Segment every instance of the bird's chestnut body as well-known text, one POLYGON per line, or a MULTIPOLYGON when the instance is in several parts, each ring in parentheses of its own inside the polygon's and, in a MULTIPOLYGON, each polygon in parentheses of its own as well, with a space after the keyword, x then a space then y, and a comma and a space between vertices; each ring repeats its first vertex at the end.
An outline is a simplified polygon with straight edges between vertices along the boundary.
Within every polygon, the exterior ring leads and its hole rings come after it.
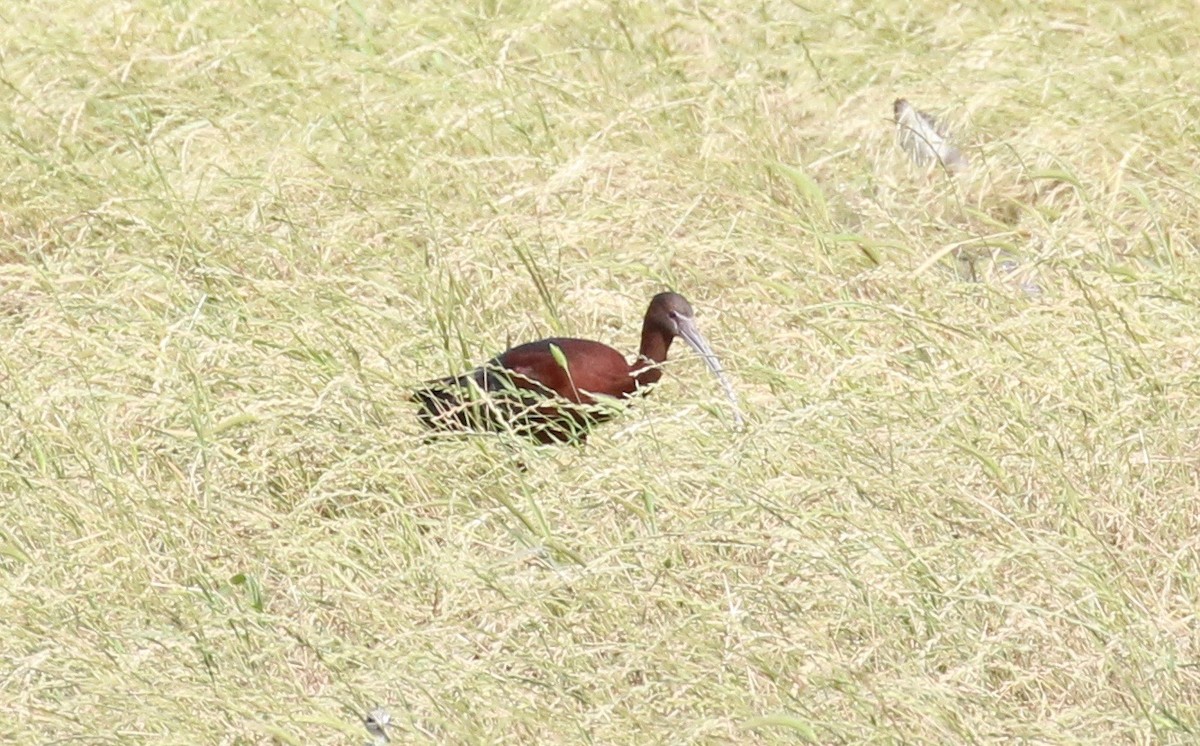
POLYGON ((643 325, 639 354, 631 363, 613 347, 595 341, 572 338, 550 338, 515 346, 466 374, 433 381, 413 394, 420 407, 419 418, 434 429, 511 431, 546 444, 584 440, 590 427, 613 416, 613 402, 641 393, 662 377, 661 363, 665 361, 672 341, 680 336, 700 354, 733 399, 732 392, 711 349, 694 325, 692 307, 682 296, 662 292, 651 301, 643 325))

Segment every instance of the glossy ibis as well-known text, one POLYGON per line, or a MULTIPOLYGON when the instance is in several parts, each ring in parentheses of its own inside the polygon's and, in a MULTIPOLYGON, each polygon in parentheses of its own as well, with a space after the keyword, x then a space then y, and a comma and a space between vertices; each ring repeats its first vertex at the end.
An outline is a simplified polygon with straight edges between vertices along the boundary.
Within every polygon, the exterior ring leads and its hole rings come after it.
POLYGON ((713 351, 695 325, 693 308, 686 299, 672 291, 655 295, 644 317, 639 354, 630 364, 618 350, 598 342, 572 338, 550 338, 513 347, 468 373, 432 381, 414 393, 413 399, 420 404, 419 419, 432 429, 511 431, 546 444, 585 440, 590 426, 608 419, 616 412, 615 402, 646 391, 662 377, 662 367, 674 338, 680 337, 696 351, 717 378, 732 405, 736 424, 743 422, 734 393, 713 351))

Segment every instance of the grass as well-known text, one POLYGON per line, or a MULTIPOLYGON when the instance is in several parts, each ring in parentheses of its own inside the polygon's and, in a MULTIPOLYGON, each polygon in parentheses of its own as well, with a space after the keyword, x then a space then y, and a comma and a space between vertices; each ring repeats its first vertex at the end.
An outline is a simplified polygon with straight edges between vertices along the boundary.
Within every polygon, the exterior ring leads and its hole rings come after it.
POLYGON ((366 743, 361 716, 386 706, 398 743, 1194 743, 1200 730, 1200 155, 1200 21, 1187 3, 876 4, 553 2, 403 3, 32 0, 0 9, 0 412, 0 740, 10 743, 366 743), (695 356, 678 355, 658 391, 594 433, 587 446, 546 449, 489 439, 424 441, 406 392, 419 381, 462 370, 513 343, 566 332, 633 350, 649 296, 668 287, 687 295, 735 382, 750 424, 735 433, 719 391, 695 356), (895 147, 890 108, 898 95, 949 120, 973 166, 961 179, 918 172, 895 147), (1002 272, 960 280, 954 256, 988 262, 1003 253, 1044 290, 1032 298, 1002 272))

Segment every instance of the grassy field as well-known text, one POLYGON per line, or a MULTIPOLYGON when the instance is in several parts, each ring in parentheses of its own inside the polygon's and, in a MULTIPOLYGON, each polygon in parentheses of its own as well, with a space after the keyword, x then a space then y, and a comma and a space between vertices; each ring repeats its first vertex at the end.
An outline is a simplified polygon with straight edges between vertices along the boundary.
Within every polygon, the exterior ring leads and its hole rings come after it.
POLYGON ((393 743, 975 743, 1190 744, 1200 736, 1200 5, 1187 2, 794 3, 288 0, 29 0, 0 8, 0 700, 0 742, 18 744, 365 744, 364 712, 387 707, 393 743), (495 437, 425 441, 407 394, 419 381, 465 369, 512 344, 558 333, 600 339, 632 353, 648 298, 668 287, 688 296, 739 392, 749 423, 737 432, 717 385, 681 346, 661 386, 579 447, 540 448, 495 437), (947 120, 972 165, 959 177, 916 169, 896 147, 891 104, 899 95, 947 120), (998 255, 1019 264, 1018 278, 998 270, 998 255))

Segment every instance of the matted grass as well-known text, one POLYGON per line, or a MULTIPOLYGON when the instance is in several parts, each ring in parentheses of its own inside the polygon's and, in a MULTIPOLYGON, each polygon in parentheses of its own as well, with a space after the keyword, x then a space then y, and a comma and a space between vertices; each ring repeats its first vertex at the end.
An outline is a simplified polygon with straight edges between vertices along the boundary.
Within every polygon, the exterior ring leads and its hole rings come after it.
POLYGON ((0 740, 10 743, 364 743, 364 713, 386 706, 395 743, 1193 743, 1200 735, 1200 23, 1195 3, 870 3, 476 2, 170 2, 15 2, 0 9, 0 413, 0 740), (492 438, 424 441, 406 394, 415 382, 462 370, 515 342, 566 332, 633 350, 647 299, 666 287, 686 294, 731 373, 751 422, 735 433, 719 391, 695 357, 679 354, 662 386, 580 447, 537 448, 492 438), (898 95, 949 120, 973 166, 960 180, 916 171, 895 147, 890 107, 898 95), (964 283, 953 258, 1006 252, 1044 292, 1031 298, 999 273, 964 283))

